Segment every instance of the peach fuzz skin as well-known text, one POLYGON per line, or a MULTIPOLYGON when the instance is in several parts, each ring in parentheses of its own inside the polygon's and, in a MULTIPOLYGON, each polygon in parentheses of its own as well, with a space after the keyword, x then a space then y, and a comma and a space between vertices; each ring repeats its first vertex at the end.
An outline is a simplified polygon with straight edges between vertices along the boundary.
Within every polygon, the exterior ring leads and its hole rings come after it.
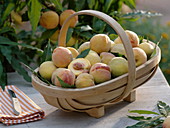
POLYGON ((68 66, 73 59, 73 57, 71 51, 64 47, 59 47, 55 48, 52 54, 52 60, 55 65, 60 68, 63 68, 68 66))
POLYGON ((51 80, 54 85, 62 87, 61 86, 61 85, 57 77, 57 76, 66 83, 70 85, 74 85, 75 80, 75 76, 73 72, 68 69, 64 68, 59 68, 57 69, 53 72, 51 80))
POLYGON ((107 65, 103 63, 97 63, 93 65, 90 70, 90 74, 94 77, 95 83, 101 83, 107 81, 111 79, 111 74, 110 67, 107 65))

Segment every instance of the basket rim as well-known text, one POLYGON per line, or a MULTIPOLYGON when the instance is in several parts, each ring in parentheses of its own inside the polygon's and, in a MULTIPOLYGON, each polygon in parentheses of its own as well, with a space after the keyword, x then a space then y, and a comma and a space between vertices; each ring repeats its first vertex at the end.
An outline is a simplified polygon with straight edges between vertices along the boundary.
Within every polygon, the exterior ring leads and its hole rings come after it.
MULTIPOLYGON (((108 84, 120 79, 125 78, 123 77, 128 77, 128 73, 127 73, 125 74, 124 74, 115 78, 111 79, 111 80, 98 84, 97 84, 93 86, 82 88, 64 88, 52 85, 48 85, 48 84, 40 80, 37 76, 33 74, 31 75, 32 81, 33 81, 40 85, 41 86, 46 88, 47 89, 51 89, 59 91, 68 92, 66 91, 73 92, 82 91, 86 91, 95 89, 100 88, 100 87, 106 85, 104 84, 108 84)), ((136 71, 141 70, 151 63, 154 62, 155 59, 158 59, 158 63, 155 63, 155 67, 159 62, 161 57, 161 51, 159 47, 160 46, 156 46, 156 54, 146 62, 145 63, 141 65, 136 68, 136 71)), ((152 44, 152 45, 156 45, 156 44, 150 41, 148 42, 152 44)), ((37 72, 38 70, 38 68, 34 70, 37 72)))

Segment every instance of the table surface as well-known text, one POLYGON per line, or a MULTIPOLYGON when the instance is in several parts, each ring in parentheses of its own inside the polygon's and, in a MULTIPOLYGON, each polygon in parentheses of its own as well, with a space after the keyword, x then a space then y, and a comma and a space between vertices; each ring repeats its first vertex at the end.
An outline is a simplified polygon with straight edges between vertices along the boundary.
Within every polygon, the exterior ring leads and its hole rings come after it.
POLYGON ((10 73, 8 74, 9 84, 15 85, 31 98, 33 101, 45 111, 45 118, 41 120, 27 123, 8 126, 4 125, 0 122, 0 128, 4 128, 8 127, 13 128, 64 128, 117 128, 124 128, 127 126, 133 125, 137 122, 133 120, 128 118, 127 115, 129 115, 128 110, 144 110, 157 111, 157 109, 156 105, 158 101, 162 101, 168 103, 166 104, 170 104, 170 89, 168 84, 159 67, 156 73, 152 78, 152 79, 138 88, 136 90, 136 101, 135 101, 131 103, 123 101, 121 101, 115 104, 106 107, 105 110, 105 115, 102 117, 98 119, 89 116, 85 113, 75 112, 65 112, 61 110, 46 103, 41 94, 32 87, 31 83, 26 82, 23 78, 16 73, 10 73))

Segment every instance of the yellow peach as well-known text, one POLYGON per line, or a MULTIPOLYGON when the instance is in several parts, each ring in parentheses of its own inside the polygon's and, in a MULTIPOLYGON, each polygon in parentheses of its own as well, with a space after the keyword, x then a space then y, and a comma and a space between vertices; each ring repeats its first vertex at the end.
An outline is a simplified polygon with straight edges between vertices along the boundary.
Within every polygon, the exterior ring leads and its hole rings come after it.
POLYGON ((80 53, 85 50, 88 49, 90 49, 90 42, 83 42, 85 43, 81 44, 78 50, 79 54, 80 53))
POLYGON ((93 86, 95 85, 93 76, 87 73, 81 73, 77 78, 75 84, 77 88, 81 88, 93 86))
MULTIPOLYGON (((65 20, 71 15, 75 13, 75 11, 70 9, 63 11, 60 15, 60 25, 62 26, 65 20)), ((73 17, 69 22, 71 24, 68 26, 74 28, 76 25, 78 21, 78 16, 73 17)))
POLYGON ((90 39, 90 49, 98 53, 99 54, 102 52, 108 52, 110 50, 111 46, 111 42, 109 37, 105 34, 98 34, 94 36, 90 39))
POLYGON ((85 58, 85 59, 89 60, 90 64, 91 64, 91 66, 95 64, 96 63, 102 62, 101 61, 100 57, 95 51, 91 50, 90 50, 88 54, 85 58))
POLYGON ((42 63, 39 68, 39 72, 42 77, 48 80, 50 80, 53 72, 57 69, 57 68, 52 61, 46 61, 42 63))
POLYGON ((112 58, 116 57, 111 53, 109 52, 103 52, 100 54, 101 62, 107 64, 112 60, 112 58))
POLYGON ((65 47, 70 50, 73 56, 73 58, 76 58, 79 54, 79 53, 75 48, 71 47, 65 47))
POLYGON ((119 76, 128 72, 128 63, 126 59, 122 57, 115 57, 109 62, 109 66, 111 70, 112 76, 115 77, 119 76))
POLYGON ((42 14, 40 18, 40 25, 45 28, 48 29, 52 29, 57 27, 59 23, 59 17, 57 13, 53 11, 49 11, 42 13, 42 14))

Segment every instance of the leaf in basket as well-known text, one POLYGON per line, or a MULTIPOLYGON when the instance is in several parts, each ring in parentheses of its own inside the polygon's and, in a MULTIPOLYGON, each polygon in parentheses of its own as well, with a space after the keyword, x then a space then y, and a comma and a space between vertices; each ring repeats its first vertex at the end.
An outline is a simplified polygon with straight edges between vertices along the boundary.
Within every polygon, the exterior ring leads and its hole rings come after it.
POLYGON ((157 48, 159 44, 162 39, 162 35, 160 39, 155 46, 153 51, 150 57, 151 58, 156 55, 156 48, 157 48))
POLYGON ((68 42, 70 39, 73 33, 73 28, 69 28, 67 34, 66 38, 66 42, 68 42))
POLYGON ((144 110, 132 110, 130 111, 129 112, 129 113, 133 113, 144 114, 153 114, 158 115, 160 114, 152 111, 144 110))
POLYGON ((153 128, 157 126, 160 126, 162 124, 163 120, 161 117, 162 116, 157 116, 150 119, 151 120, 141 121, 131 126, 127 126, 126 128, 153 128))
POLYGON ((80 32, 92 30, 92 28, 88 25, 84 26, 81 26, 80 28, 80 32))
POLYGON ((163 116, 167 117, 169 115, 170 111, 170 106, 165 103, 166 102, 158 101, 157 106, 159 111, 163 116))
POLYGON ((61 85, 61 87, 66 88, 75 88, 75 85, 71 85, 67 83, 66 83, 61 79, 57 76, 57 78, 59 81, 61 85))
POLYGON ((140 121, 149 120, 153 117, 138 116, 129 116, 128 114, 128 117, 134 120, 140 121))
POLYGON ((43 53, 41 57, 41 63, 43 63, 45 61, 50 61, 51 59, 52 54, 52 50, 50 42, 50 40, 45 48, 43 53))
POLYGON ((25 64, 21 62, 22 65, 24 66, 36 76, 41 80, 49 85, 52 85, 49 81, 42 77, 41 76, 39 73, 35 72, 32 68, 25 64))
POLYGON ((83 51, 75 58, 83 58, 87 56, 90 50, 91 49, 87 49, 83 51))

